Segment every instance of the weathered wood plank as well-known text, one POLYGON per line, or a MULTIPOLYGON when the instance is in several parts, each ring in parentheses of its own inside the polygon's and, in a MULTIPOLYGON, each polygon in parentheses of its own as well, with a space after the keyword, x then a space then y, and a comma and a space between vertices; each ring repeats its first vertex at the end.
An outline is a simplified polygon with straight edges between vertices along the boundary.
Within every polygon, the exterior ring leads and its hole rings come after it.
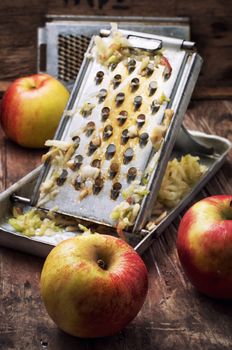
POLYGON ((46 150, 29 150, 25 148, 19 146, 9 140, 5 140, 6 155, 5 164, 7 171, 6 186, 8 187, 29 172, 36 168, 41 162, 41 156, 46 150))
POLYGON ((204 100, 209 99, 213 100, 218 99, 224 99, 224 100, 228 99, 232 99, 232 87, 211 87, 197 86, 193 93, 192 99, 195 100, 204 100))

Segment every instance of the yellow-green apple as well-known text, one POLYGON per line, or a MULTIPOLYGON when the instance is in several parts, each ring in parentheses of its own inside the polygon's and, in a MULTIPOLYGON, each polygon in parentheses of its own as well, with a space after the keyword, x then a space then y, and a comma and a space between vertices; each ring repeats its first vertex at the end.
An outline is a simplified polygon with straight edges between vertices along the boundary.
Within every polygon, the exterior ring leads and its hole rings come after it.
POLYGON ((90 338, 113 335, 127 325, 139 312, 144 302, 148 287, 148 279, 146 266, 138 254, 125 241, 112 236, 95 233, 93 234, 86 234, 65 240, 57 245, 49 254, 43 266, 40 283, 42 299, 49 315, 60 329, 74 336, 90 338))
POLYGON ((0 108, 0 118, 3 129, 7 137, 24 147, 39 148, 44 147, 45 140, 53 138, 55 132, 69 97, 69 91, 56 79, 46 74, 37 74, 17 79, 9 86, 3 97, 0 108))
POLYGON ((221 299, 232 299, 232 195, 219 195, 206 198, 196 203, 187 211, 182 219, 178 229, 177 246, 180 261, 187 276, 194 286, 200 291, 209 296, 221 299))

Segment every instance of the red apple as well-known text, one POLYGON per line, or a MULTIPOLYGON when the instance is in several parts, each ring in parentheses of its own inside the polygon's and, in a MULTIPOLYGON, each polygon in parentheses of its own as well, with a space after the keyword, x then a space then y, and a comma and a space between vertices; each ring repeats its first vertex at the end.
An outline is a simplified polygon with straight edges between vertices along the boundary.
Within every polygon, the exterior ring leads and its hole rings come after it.
POLYGON ((74 336, 92 338, 113 335, 124 327, 135 317, 142 307, 147 293, 148 285, 147 269, 139 255, 123 240, 111 236, 96 234, 86 234, 65 240, 56 246, 49 254, 44 264, 41 276, 41 295, 48 313, 59 328, 74 336))
POLYGON ((69 97, 69 92, 58 80, 46 74, 37 74, 31 76, 20 78, 14 81, 9 87, 3 97, 0 109, 0 118, 3 129, 7 137, 22 146, 36 148, 44 147, 45 140, 53 138, 55 132, 69 97))
POLYGON ((178 231, 177 246, 180 261, 187 276, 194 286, 200 291, 209 296, 224 299, 232 299, 232 195, 219 195, 206 198, 193 205, 186 213, 181 221, 178 231))

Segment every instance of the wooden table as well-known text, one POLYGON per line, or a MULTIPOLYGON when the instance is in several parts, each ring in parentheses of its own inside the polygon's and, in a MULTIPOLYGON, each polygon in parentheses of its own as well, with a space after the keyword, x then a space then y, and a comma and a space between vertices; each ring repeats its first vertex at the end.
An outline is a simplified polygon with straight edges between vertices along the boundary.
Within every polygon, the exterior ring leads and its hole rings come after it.
MULTIPOLYGON (((201 349, 232 349, 232 335, 231 331, 232 317, 232 303, 212 300, 198 293, 190 284, 183 273, 177 255, 175 243, 178 224, 180 216, 145 253, 143 257, 149 272, 149 292, 144 306, 134 321, 118 334, 109 338, 93 340, 76 339, 60 331, 49 318, 41 301, 39 289, 39 280, 41 270, 44 260, 39 258, 0 247, 0 349, 30 350, 39 349, 60 350, 79 349, 145 349, 201 349)), ((232 101, 225 100, 191 101, 185 120, 186 127, 220 135, 226 137, 232 141, 232 101)), ((6 140, 1 132, 0 137, 0 189, 3 190, 35 167, 40 161, 41 151, 31 151, 23 149, 6 140)), ((208 184, 196 199, 215 194, 232 193, 232 153, 218 174, 208 184)))

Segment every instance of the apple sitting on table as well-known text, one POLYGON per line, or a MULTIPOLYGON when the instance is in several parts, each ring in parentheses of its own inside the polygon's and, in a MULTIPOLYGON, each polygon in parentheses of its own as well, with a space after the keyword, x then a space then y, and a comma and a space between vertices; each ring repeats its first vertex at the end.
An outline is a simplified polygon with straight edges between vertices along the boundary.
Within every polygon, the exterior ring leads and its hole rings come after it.
POLYGON ((146 266, 138 254, 125 242, 121 239, 106 235, 86 233, 84 235, 64 240, 53 249, 48 256, 43 267, 40 284, 42 298, 48 313, 60 329, 74 336, 89 338, 108 336, 115 334, 128 324, 139 312, 144 302, 148 288, 148 278, 146 266))
POLYGON ((182 219, 178 230, 177 247, 181 264, 188 278, 197 289, 203 293, 209 296, 220 299, 232 299, 232 195, 219 195, 206 198, 196 203, 187 211, 182 219))
POLYGON ((39 148, 44 147, 45 140, 53 138, 54 135, 59 122, 66 105, 69 98, 69 92, 58 80, 47 74, 37 74, 17 79, 9 86, 3 97, 0 108, 0 120, 4 131, 7 137, 14 141, 21 146, 33 148, 39 148))

